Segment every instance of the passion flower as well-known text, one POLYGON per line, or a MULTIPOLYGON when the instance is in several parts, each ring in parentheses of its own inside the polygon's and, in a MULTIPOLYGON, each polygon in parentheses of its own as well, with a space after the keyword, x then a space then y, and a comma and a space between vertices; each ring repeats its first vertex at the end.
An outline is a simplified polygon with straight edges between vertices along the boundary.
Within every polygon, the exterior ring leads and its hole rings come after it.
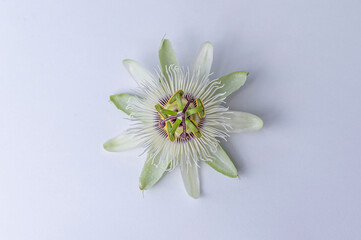
POLYGON ((140 178, 140 190, 146 190, 153 186, 165 173, 179 166, 181 171, 183 180, 186 190, 191 197, 196 198, 200 197, 200 187, 198 173, 199 163, 203 161, 220 173, 233 178, 238 176, 237 170, 232 161, 219 144, 220 139, 226 139, 231 132, 254 131, 263 127, 263 121, 258 117, 249 113, 230 111, 224 106, 226 97, 244 85, 249 73, 241 71, 232 73, 218 79, 211 80, 210 72, 213 59, 213 46, 208 42, 203 43, 195 57, 193 65, 189 68, 180 68, 169 40, 164 39, 159 50, 160 69, 153 75, 136 62, 128 59, 123 61, 124 65, 139 86, 133 95, 127 94, 119 94, 110 96, 110 100, 134 122, 129 130, 117 137, 108 141, 104 145, 105 149, 112 152, 119 152, 138 147, 143 147, 148 154, 140 178))

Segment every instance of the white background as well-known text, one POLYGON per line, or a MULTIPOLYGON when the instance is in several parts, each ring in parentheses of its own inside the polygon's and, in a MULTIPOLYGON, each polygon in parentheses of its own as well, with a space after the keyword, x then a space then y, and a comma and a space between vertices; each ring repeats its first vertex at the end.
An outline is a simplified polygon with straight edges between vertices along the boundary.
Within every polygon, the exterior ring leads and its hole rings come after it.
POLYGON ((257 0, 241 1, 130 1, 35 1, 0 0, 0 239, 8 240, 137 239, 244 239, 248 240, 299 239, 361 239, 361 115, 360 111, 361 73, 361 1, 261 1, 257 0), (178 170, 167 174, 156 186, 143 194, 138 188, 138 177, 146 156, 139 156, 141 149, 123 153, 108 153, 102 149, 103 142, 127 129, 130 124, 125 115, 114 107, 108 97, 113 93, 128 92, 136 86, 120 62, 126 58, 133 58, 152 70, 158 63, 157 50, 165 33, 172 42, 181 65, 188 66, 202 41, 211 41, 215 48, 213 76, 218 77, 237 70, 243 70, 251 73, 245 86, 229 98, 229 106, 233 109, 255 113, 264 119, 264 127, 260 132, 232 135, 225 146, 239 170, 240 179, 229 179, 203 164, 200 171, 202 194, 201 199, 193 200, 187 196, 178 170))

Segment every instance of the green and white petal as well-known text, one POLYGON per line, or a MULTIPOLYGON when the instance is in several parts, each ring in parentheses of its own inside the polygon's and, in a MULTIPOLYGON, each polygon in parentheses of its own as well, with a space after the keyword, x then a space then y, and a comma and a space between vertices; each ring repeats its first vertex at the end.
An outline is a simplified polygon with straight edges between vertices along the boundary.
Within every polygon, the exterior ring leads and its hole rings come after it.
POLYGON ((169 40, 167 39, 163 39, 158 53, 159 53, 159 58, 162 74, 168 79, 167 69, 172 65, 176 66, 178 67, 179 65, 175 54, 171 44, 169 40))
POLYGON ((121 152, 129 150, 135 148, 139 145, 139 143, 135 138, 133 134, 125 133, 123 134, 118 136, 110 140, 103 144, 104 149, 105 149, 110 152, 121 152))
POLYGON ((198 172, 198 166, 194 163, 191 164, 186 166, 181 166, 181 172, 183 180, 184 185, 187 192, 191 197, 196 199, 199 198, 200 194, 200 186, 198 172))
POLYGON ((151 158, 149 154, 148 155, 147 159, 143 167, 142 172, 139 179, 140 183, 139 188, 142 190, 146 190, 150 188, 156 183, 157 183, 167 169, 169 164, 169 161, 161 161, 158 155, 152 158, 151 158))
POLYGON ((231 128, 229 132, 241 132, 252 131, 256 131, 262 128, 263 127, 263 123, 262 119, 255 115, 250 113, 234 111, 231 111, 226 113, 226 117, 230 118, 227 122, 231 128))
POLYGON ((129 101, 133 101, 131 100, 136 98, 138 97, 128 94, 115 94, 117 95, 112 95, 111 94, 110 99, 118 109, 122 111, 128 115, 132 114, 130 113, 132 112, 128 109, 127 108, 129 101))
POLYGON ((214 154, 214 158, 210 161, 206 161, 207 164, 217 171, 227 176, 234 178, 238 176, 237 170, 232 161, 228 155, 218 143, 217 151, 214 154))
POLYGON ((200 47, 200 48, 197 53, 194 60, 192 69, 196 72, 199 70, 199 77, 202 78, 206 75, 208 76, 210 73, 211 68, 213 60, 213 47, 211 43, 209 42, 204 42, 200 47))
POLYGON ((123 59, 123 64, 133 78, 137 83, 139 86, 143 86, 149 84, 154 84, 154 76, 147 70, 143 67, 137 62, 133 60, 129 59, 125 59, 124 61, 123 59))
POLYGON ((219 84, 224 86, 216 91, 215 91, 214 95, 222 93, 226 93, 222 97, 226 97, 232 93, 237 90, 245 84, 248 74, 247 72, 241 71, 237 71, 239 72, 234 72, 224 76, 211 82, 211 84, 214 82, 219 82, 219 84))

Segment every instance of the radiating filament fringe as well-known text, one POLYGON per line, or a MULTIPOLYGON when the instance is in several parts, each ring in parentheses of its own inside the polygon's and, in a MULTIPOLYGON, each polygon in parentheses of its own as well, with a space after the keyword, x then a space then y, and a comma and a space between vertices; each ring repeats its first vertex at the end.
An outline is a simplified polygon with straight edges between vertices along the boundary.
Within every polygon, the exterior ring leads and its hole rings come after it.
POLYGON ((126 107, 131 113, 129 117, 133 123, 128 132, 134 135, 135 137, 145 149, 143 153, 148 152, 148 157, 157 167, 161 164, 170 163, 170 170, 174 169, 177 165, 188 166, 194 164, 198 166, 198 161, 211 161, 215 158, 214 153, 217 149, 219 142, 218 138, 225 139, 229 136, 228 132, 231 128, 228 123, 230 118, 225 117, 228 109, 223 106, 225 98, 225 93, 214 94, 224 86, 218 82, 209 80, 211 74, 200 77, 200 69, 192 71, 173 65, 166 68, 166 77, 162 72, 160 68, 156 69, 156 76, 152 82, 142 81, 139 88, 135 90, 139 98, 135 98, 129 99, 126 107), (195 98, 202 98, 207 114, 201 127, 203 135, 201 138, 191 138, 187 141, 178 141, 172 142, 168 140, 162 129, 158 128, 154 106, 163 99, 168 98, 181 89, 187 94, 195 98))

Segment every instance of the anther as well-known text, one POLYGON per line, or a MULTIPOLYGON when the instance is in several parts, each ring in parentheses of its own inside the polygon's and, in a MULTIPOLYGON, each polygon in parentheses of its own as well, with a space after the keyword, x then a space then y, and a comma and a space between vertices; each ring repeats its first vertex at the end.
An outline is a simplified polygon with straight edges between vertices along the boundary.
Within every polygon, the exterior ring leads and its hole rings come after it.
POLYGON ((179 136, 182 139, 186 139, 188 135, 186 130, 190 130, 198 139, 202 136, 202 134, 197 124, 190 116, 197 114, 199 118, 205 118, 205 111, 203 103, 201 99, 197 99, 185 98, 183 90, 179 90, 172 95, 167 103, 173 106, 176 101, 178 112, 167 109, 165 109, 162 105, 158 104, 155 105, 155 109, 162 119, 158 123, 159 128, 165 128, 168 136, 168 139, 172 142, 176 140, 176 132, 179 126, 181 126, 183 131, 179 136), (195 102, 196 107, 189 108, 192 102, 195 102), (187 103, 183 106, 183 100, 187 99, 187 103))

